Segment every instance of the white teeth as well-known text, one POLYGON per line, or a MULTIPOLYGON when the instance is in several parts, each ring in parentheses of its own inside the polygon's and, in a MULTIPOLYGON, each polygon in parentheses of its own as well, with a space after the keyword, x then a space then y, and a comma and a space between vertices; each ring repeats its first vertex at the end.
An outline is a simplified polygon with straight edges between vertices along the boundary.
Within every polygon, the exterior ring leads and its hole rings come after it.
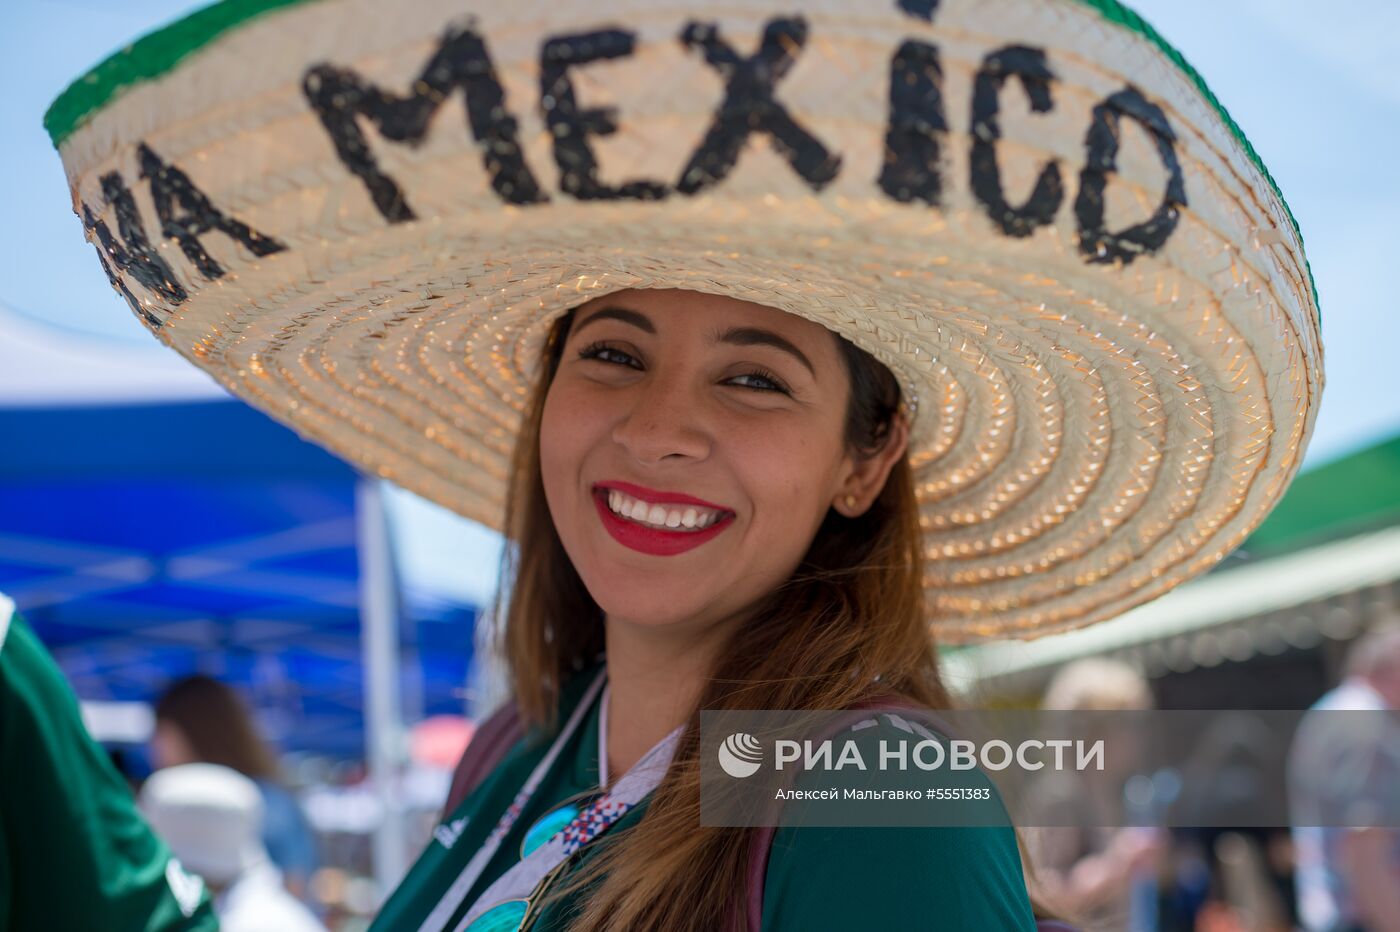
POLYGON ((672 529, 682 528, 697 530, 705 528, 719 520, 723 513, 715 510, 693 507, 668 507, 657 504, 650 504, 609 488, 607 498, 608 506, 614 513, 633 521, 657 527, 672 529))

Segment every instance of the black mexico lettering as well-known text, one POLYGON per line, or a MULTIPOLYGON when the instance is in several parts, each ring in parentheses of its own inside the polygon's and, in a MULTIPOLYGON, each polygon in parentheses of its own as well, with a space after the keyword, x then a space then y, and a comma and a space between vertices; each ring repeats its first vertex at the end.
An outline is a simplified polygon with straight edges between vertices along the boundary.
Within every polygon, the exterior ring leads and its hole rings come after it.
MULTIPOLYGON (((188 291, 152 243, 132 192, 119 172, 110 172, 100 177, 104 200, 112 207, 117 223, 117 234, 85 204, 80 206, 84 225, 96 243, 100 263, 110 283, 146 323, 158 329, 164 321, 130 289, 132 281, 167 303, 178 306, 188 300, 188 291)), ((225 275, 222 265, 206 252, 200 237, 214 229, 236 240, 256 256, 267 256, 287 248, 282 242, 255 230, 215 206, 181 169, 162 160, 144 141, 136 146, 140 177, 147 182, 163 237, 175 241, 201 275, 213 281, 225 275)))
POLYGON ((1046 113, 1053 109, 1051 82, 1054 76, 1048 66, 1044 50, 1025 46, 1009 46, 986 55, 975 78, 971 114, 970 184, 974 194, 1003 233, 1017 238, 1029 236, 1037 227, 1050 224, 1063 199, 1064 191, 1058 161, 1052 160, 1042 168, 1026 201, 1019 208, 1008 205, 1003 191, 997 146, 1001 133, 998 117, 1001 90, 1008 77, 1018 78, 1034 113, 1046 113))
MULTIPOLYGON (((505 110, 503 92, 482 37, 469 24, 450 28, 408 96, 400 97, 368 84, 353 72, 323 64, 307 71, 304 90, 332 138, 341 161, 364 181, 380 213, 393 223, 417 219, 397 183, 379 169, 355 118, 366 115, 388 140, 421 143, 432 114, 458 86, 464 90, 469 121, 495 190, 507 203, 530 204, 548 201, 523 159, 516 119, 505 110)), ((1162 110, 1130 85, 1097 104, 1085 139, 1086 159, 1074 205, 1081 253, 1089 263, 1125 262, 1160 249, 1174 230, 1186 200, 1173 129, 1162 110), (1151 134, 1169 175, 1161 204, 1149 219, 1116 232, 1104 227, 1104 194, 1109 174, 1115 172, 1121 118, 1134 119, 1151 134)), ((775 150, 813 190, 822 190, 839 172, 842 160, 794 118, 773 94, 804 48, 809 33, 806 19, 796 16, 768 20, 758 50, 746 59, 721 37, 716 23, 689 21, 680 33, 681 45, 699 50, 725 82, 725 93, 706 132, 682 170, 674 190, 692 196, 728 178, 751 134, 767 134, 775 150)), ((570 68, 634 54, 636 34, 617 27, 544 39, 541 48, 541 110, 549 130, 562 191, 580 200, 660 199, 669 192, 661 181, 634 179, 615 186, 602 183, 589 137, 615 134, 619 125, 614 107, 582 108, 577 101, 570 68)), ((1059 161, 1051 159, 1041 169, 1025 202, 1013 206, 1006 201, 998 158, 1000 95, 1009 76, 1017 79, 1034 113, 1051 112, 1053 75, 1043 49, 1012 45, 986 55, 973 84, 969 182, 975 197, 1004 236, 1023 237, 1052 222, 1066 196, 1059 161)), ((942 206, 943 151, 948 131, 939 47, 911 38, 892 55, 884 161, 876 184, 893 200, 942 206)), ((896 8, 913 19, 933 22, 940 0, 895 0, 896 8)))
POLYGON ((97 218, 87 204, 81 204, 82 220, 91 237, 95 239, 99 258, 109 281, 124 297, 136 313, 150 325, 158 328, 162 322, 132 292, 126 282, 125 275, 170 305, 178 305, 187 300, 188 294, 169 265, 152 245, 132 194, 119 173, 111 172, 102 176, 100 181, 104 199, 114 210, 119 235, 113 234, 105 221, 97 218))
POLYGON ((100 245, 97 252, 102 269, 112 287, 119 292, 134 312, 149 325, 154 329, 158 329, 163 325, 163 321, 142 304, 138 298, 134 295, 122 277, 116 273, 104 254, 100 245))
POLYGON ((741 57, 720 37, 717 24, 690 21, 679 36, 684 46, 702 50, 706 61, 726 82, 725 94, 701 143, 683 169, 675 189, 691 196, 723 180, 731 172, 748 137, 755 132, 767 133, 774 148, 809 186, 818 191, 837 176, 842 161, 791 116, 788 110, 772 96, 777 84, 791 69, 807 38, 807 23, 802 17, 772 19, 766 23, 759 50, 750 58, 741 57))
POLYGON ((934 207, 941 203, 942 183, 941 158, 942 142, 948 130, 943 99, 943 77, 937 47, 913 40, 903 43, 892 58, 890 67, 889 108, 884 161, 878 184, 886 194, 897 201, 907 203, 918 200, 934 207))
POLYGON ((897 7, 902 11, 911 16, 931 23, 938 10, 940 0, 897 0, 897 7))
POLYGON ((138 157, 141 177, 147 180, 164 236, 177 242, 185 255, 207 279, 214 280, 223 277, 224 269, 205 249, 200 237, 211 230, 217 230, 236 240, 256 256, 263 257, 283 250, 287 247, 278 240, 257 231, 213 205, 208 198, 180 168, 164 162, 145 142, 138 145, 138 157))
MULTIPOLYGON (((483 39, 469 22, 448 29, 406 96, 396 95, 365 81, 353 71, 321 63, 304 73, 303 88, 343 164, 363 181, 379 213, 391 224, 417 219, 399 184, 379 168, 360 124, 364 117, 389 141, 418 145, 424 140, 434 113, 460 88, 468 123, 495 192, 506 203, 535 204, 549 201, 523 158, 517 121, 505 108, 504 93, 483 39)), ((1073 206, 1081 254, 1087 263, 1124 263, 1161 249, 1173 233, 1188 202, 1173 128, 1162 109, 1129 84, 1093 107, 1073 206), (1121 123, 1126 117, 1147 130, 1168 175, 1160 204, 1148 219, 1115 231, 1105 227, 1105 189, 1118 161, 1121 123)), ((679 36, 683 48, 699 50, 725 83, 724 97, 673 187, 692 196, 728 178, 751 134, 767 134, 774 149, 813 190, 821 190, 838 175, 843 161, 795 119, 774 94, 806 46, 809 26, 800 16, 767 20, 757 52, 746 58, 735 52, 713 23, 688 22, 679 36)), ((601 181, 590 137, 612 135, 618 128, 616 109, 578 104, 571 69, 635 54, 637 35, 621 28, 608 28, 543 39, 540 49, 541 112, 550 131, 562 192, 581 200, 663 198, 670 190, 660 181, 633 179, 612 186, 601 181)), ((969 184, 973 194, 1003 236, 1023 237, 1052 222, 1066 198, 1061 165, 1052 158, 1042 166, 1028 197, 1019 206, 1007 203, 998 159, 1000 103, 1008 78, 1015 78, 1035 114, 1053 111, 1053 73, 1043 49, 1012 45, 985 55, 972 86, 969 184)), ((890 58, 885 154, 876 184, 891 200, 942 209, 948 132, 943 68, 938 45, 911 38, 898 46, 890 58)), ((101 176, 101 188, 114 222, 81 205, 83 221, 112 283, 147 322, 159 327, 156 313, 187 301, 188 293, 148 236, 134 198, 118 172, 101 176), (142 304, 141 289, 159 299, 142 304)), ((271 255, 288 247, 214 205, 179 167, 165 162, 144 143, 136 151, 163 236, 174 241, 202 276, 215 280, 226 272, 201 241, 211 230, 227 234, 256 256, 271 255)), ((917 19, 932 19, 938 3, 895 0, 899 9, 917 19)))
POLYGON ((468 24, 451 26, 406 96, 398 96, 364 81, 356 72, 326 64, 310 67, 303 79, 303 91, 330 136, 341 163, 362 180, 381 215, 392 224, 417 219, 398 183, 381 170, 355 117, 362 115, 374 122, 384 139, 418 145, 425 138, 431 117, 457 87, 463 89, 468 122, 494 190, 506 202, 524 205, 548 201, 525 161, 518 137, 518 121, 505 108, 503 90, 482 37, 468 24))
POLYGON ((1175 151, 1175 134, 1162 109, 1148 101, 1137 88, 1130 85, 1106 98, 1093 108, 1091 123, 1085 138, 1085 167, 1080 171, 1079 189, 1074 208, 1078 226, 1080 252, 1089 263, 1131 262, 1139 255, 1158 251, 1177 226, 1181 209, 1187 205, 1182 170, 1175 151), (1161 202, 1149 219, 1119 231, 1108 231, 1104 222, 1105 205, 1104 196, 1108 175, 1116 171, 1120 124, 1123 117, 1135 120, 1153 139, 1159 156, 1169 175, 1161 202))
POLYGON ((589 135, 608 136, 617 130, 616 110, 612 108, 580 109, 570 73, 572 67, 595 61, 631 56, 635 46, 635 34, 621 29, 612 29, 546 39, 541 48, 541 108, 552 139, 554 158, 559 169, 561 190, 581 200, 618 199, 657 200, 669 193, 666 184, 647 180, 632 180, 615 187, 603 184, 597 177, 597 160, 588 140, 589 135))

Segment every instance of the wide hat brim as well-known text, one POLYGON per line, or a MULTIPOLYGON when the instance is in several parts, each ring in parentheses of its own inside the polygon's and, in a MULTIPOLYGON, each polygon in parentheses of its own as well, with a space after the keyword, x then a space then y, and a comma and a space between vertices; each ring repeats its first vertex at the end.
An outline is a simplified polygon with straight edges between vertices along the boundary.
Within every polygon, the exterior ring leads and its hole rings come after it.
POLYGON ((1209 568, 1240 543, 1277 501, 1298 467, 1323 386, 1317 303, 1295 223, 1259 159, 1193 71, 1130 11, 1105 0, 758 1, 728 6, 647 1, 483 4, 362 0, 228 0, 138 42, 72 86, 48 114, 80 216, 114 285, 153 332, 240 397, 357 464, 468 517, 499 528, 513 442, 550 322, 582 301, 623 288, 689 288, 769 305, 819 322, 873 353, 902 379, 914 421, 911 453, 928 551, 926 583, 933 626, 943 642, 1034 636, 1110 618, 1209 568))

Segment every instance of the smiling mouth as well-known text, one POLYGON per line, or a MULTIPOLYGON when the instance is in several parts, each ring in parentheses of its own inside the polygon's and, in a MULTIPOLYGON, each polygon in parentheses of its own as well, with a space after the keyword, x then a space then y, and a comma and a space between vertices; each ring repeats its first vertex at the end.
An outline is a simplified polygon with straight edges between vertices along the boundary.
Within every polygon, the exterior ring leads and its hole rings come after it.
POLYGON ((598 494, 605 497, 606 507, 617 517, 643 527, 681 532, 695 532, 707 529, 731 513, 725 510, 686 503, 661 504, 648 502, 614 488, 598 488, 598 494))
POLYGON ((651 490, 621 482, 593 486, 593 499, 604 528, 616 542, 629 549, 652 556, 671 557, 694 550, 723 533, 734 523, 736 516, 734 512, 686 495, 651 490))

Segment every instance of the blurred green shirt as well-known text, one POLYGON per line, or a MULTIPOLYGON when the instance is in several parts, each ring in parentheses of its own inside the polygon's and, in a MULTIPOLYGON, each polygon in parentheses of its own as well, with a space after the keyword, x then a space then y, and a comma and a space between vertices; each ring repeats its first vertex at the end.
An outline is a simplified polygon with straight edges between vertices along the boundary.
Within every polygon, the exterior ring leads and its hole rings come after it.
POLYGON ((106 932, 168 932, 219 928, 202 883, 185 872, 139 814, 131 791, 102 748, 87 735, 76 699, 59 669, 30 629, 13 612, 12 602, 0 593, 0 932, 29 932, 33 930, 102 930, 106 932))
MULTIPOLYGON (((1033 932, 1034 924, 1013 829, 1006 827, 779 828, 770 850, 763 900, 763 932, 812 932, 816 930, 977 930, 981 932, 1033 932)), ((553 734, 519 742, 493 771, 435 830, 435 838, 381 911, 370 932, 416 931, 483 842, 551 743, 553 734)), ((477 897, 520 858, 523 835, 536 820, 565 799, 598 788, 598 706, 596 702, 446 928, 451 932, 477 897)), ((530 932, 564 932, 578 907, 577 897, 564 897, 544 907, 530 932)), ((575 676, 566 687, 558 722, 565 722, 593 676, 575 676)), ((641 820, 646 807, 646 798, 613 826, 596 845, 641 820)), ((592 846, 583 850, 574 871, 588 862, 592 846)))

